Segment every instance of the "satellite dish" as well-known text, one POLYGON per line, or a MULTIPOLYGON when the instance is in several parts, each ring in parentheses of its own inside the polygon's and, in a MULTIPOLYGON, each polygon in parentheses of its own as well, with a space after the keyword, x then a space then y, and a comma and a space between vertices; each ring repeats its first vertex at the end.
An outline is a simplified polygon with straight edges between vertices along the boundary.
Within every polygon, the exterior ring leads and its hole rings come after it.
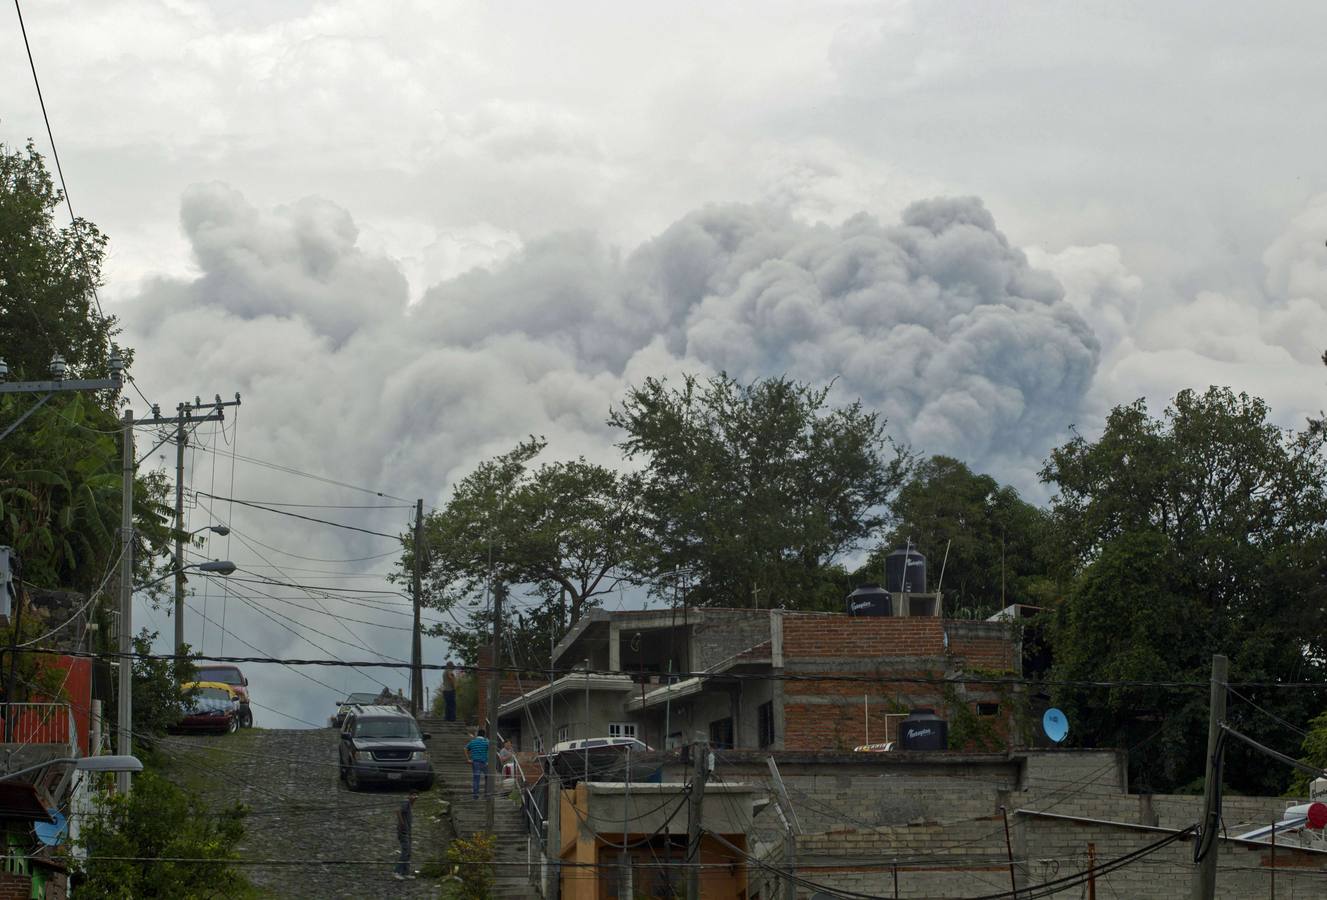
POLYGON ((1042 721, 1043 729, 1047 737, 1056 744, 1062 743, 1067 736, 1069 729, 1067 718, 1061 710, 1052 707, 1044 713, 1042 721))
POLYGON ((57 846, 65 841, 67 834, 67 821, 64 815, 55 809, 47 810, 55 821, 53 823, 41 822, 34 823, 34 830, 39 840, 44 844, 50 846, 57 846))

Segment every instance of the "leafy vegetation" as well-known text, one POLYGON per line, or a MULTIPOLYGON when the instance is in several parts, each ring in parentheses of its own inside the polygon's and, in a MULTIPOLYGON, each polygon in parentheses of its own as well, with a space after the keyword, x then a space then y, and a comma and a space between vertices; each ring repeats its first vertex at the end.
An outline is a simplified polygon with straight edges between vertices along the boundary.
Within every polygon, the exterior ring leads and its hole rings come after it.
POLYGON ((943 589, 946 610, 956 617, 984 617, 1011 603, 1045 604, 1054 597, 1046 550, 1048 513, 1022 500, 1017 491, 986 475, 974 474, 965 463, 947 456, 934 456, 916 464, 892 505, 893 527, 856 576, 858 581, 882 581, 885 554, 908 543, 929 555, 929 590, 943 589))
POLYGON ((446 856, 451 871, 448 880, 444 882, 442 893, 444 900, 488 900, 492 895, 494 880, 494 863, 497 837, 491 833, 477 832, 468 839, 457 837, 447 848, 446 856))
POLYGON ((228 862, 241 858, 235 848, 244 831, 245 808, 240 803, 217 811, 208 807, 194 794, 190 794, 149 770, 135 777, 132 793, 105 798, 98 812, 85 821, 78 844, 90 854, 87 861, 70 860, 76 867, 74 881, 77 896, 110 900, 129 898, 204 898, 249 896, 248 884, 228 862))
MULTIPOLYGON (((1060 680, 1206 681, 1213 653, 1229 656, 1232 681, 1325 681, 1323 559, 1327 559, 1327 463, 1322 452, 1326 435, 1285 431, 1271 424, 1263 401, 1219 387, 1200 393, 1182 391, 1159 419, 1151 417, 1142 401, 1114 409, 1098 441, 1077 437, 1053 452, 1042 476, 1059 488, 1052 507, 1059 570, 1071 589, 1054 614, 1050 635, 1055 658, 1053 677, 1060 680)), ((1119 687, 1107 691, 1060 688, 1055 696, 1082 733, 1098 745, 1134 747, 1130 770, 1157 790, 1185 784, 1202 773, 1206 733, 1207 690, 1119 687)), ((1289 774, 1232 745, 1227 769, 1232 787, 1247 792, 1280 792, 1289 774)), ((1286 720, 1303 722, 1317 712, 1309 692, 1280 692, 1257 701, 1286 720)), ((1232 703, 1229 720, 1267 734, 1266 721, 1253 723, 1260 714, 1245 703, 1232 703)))
POLYGON ((687 601, 695 605, 838 608, 846 581, 842 560, 885 524, 886 505, 903 480, 909 458, 885 436, 883 419, 857 402, 834 408, 828 402, 829 387, 817 388, 785 378, 768 378, 745 386, 723 374, 703 382, 688 375, 677 388, 655 378, 633 388, 608 421, 626 434, 619 446, 627 460, 643 464, 641 483, 647 540, 640 573, 661 593, 671 593, 673 573, 686 572, 687 601))

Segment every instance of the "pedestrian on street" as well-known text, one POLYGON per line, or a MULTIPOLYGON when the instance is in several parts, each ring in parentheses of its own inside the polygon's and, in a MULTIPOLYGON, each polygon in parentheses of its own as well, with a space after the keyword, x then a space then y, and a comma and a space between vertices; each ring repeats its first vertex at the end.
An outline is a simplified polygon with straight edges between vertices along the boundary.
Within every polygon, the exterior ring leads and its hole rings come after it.
POLYGON ((456 675, 453 663, 449 659, 445 666, 443 678, 443 686, 445 713, 445 721, 454 723, 456 716, 456 675))
POLYGON ((486 736, 485 729, 477 729, 476 735, 464 746, 466 758, 470 763, 472 770, 472 799, 479 800, 480 792, 480 782, 482 776, 485 793, 489 791, 488 770, 488 759, 490 748, 490 743, 486 736))
POLYGON ((397 835, 400 846, 400 856, 394 872, 394 879, 399 880, 414 880, 416 876, 410 867, 412 836, 412 811, 413 805, 418 795, 417 791, 411 790, 398 809, 396 820, 397 835))

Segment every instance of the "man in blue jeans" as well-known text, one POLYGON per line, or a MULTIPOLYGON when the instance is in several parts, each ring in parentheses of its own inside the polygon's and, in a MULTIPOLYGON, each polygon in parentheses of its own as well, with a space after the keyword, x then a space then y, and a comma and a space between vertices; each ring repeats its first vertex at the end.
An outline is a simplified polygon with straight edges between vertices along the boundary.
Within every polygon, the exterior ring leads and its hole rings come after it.
POLYGON ((485 735, 485 729, 477 729, 476 736, 465 745, 465 754, 472 767, 472 799, 479 800, 480 792, 480 782, 482 776, 485 793, 489 790, 488 771, 489 742, 485 735))
POLYGON ((400 856, 394 871, 394 878, 398 880, 415 879, 415 875, 410 867, 412 834, 412 807, 418 795, 416 791, 411 790, 406 799, 398 809, 396 822, 398 840, 400 844, 400 856))

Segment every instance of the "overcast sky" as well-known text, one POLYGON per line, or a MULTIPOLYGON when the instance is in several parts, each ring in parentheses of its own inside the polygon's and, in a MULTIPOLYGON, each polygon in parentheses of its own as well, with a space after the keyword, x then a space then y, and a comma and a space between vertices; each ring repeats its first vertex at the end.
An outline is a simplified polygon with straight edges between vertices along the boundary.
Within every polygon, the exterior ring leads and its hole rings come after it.
MULTIPOLYGON (((923 453, 951 452, 1042 500, 1035 470, 1072 424, 1090 435, 1110 406, 1145 396, 1159 409, 1178 389, 1224 384, 1266 397, 1278 421, 1292 427, 1324 405, 1327 317, 1327 118, 1321 114, 1327 8, 1320 4, 709 2, 703 4, 363 2, 28 2, 26 22, 75 208, 111 236, 103 302, 123 319, 143 392, 170 409, 183 397, 244 394, 237 430, 202 434, 188 474, 194 490, 266 501, 337 505, 398 502, 240 460, 231 468, 228 439, 246 456, 434 505, 473 464, 533 432, 550 437, 550 455, 616 459, 604 415, 627 386, 649 375, 726 370, 745 379, 786 372, 865 400, 889 416, 891 432, 923 453)), ((409 623, 385 594, 334 602, 286 588, 223 605, 208 588, 209 632, 191 618, 190 639, 218 653, 225 608, 226 651, 359 659, 409 656, 405 631, 341 621, 321 610, 396 627, 409 623)), ((391 542, 224 504, 212 509, 237 535, 202 551, 284 579, 382 590, 391 542)), ((13 14, 0 33, 0 141, 49 149, 13 14)), ((294 716, 320 722, 339 688, 369 688, 368 675, 318 670, 323 688, 285 670, 264 669, 259 700, 294 716)), ((409 509, 303 509, 316 516, 393 534, 404 527, 409 509)), ((260 724, 293 722, 260 709, 260 724)))

